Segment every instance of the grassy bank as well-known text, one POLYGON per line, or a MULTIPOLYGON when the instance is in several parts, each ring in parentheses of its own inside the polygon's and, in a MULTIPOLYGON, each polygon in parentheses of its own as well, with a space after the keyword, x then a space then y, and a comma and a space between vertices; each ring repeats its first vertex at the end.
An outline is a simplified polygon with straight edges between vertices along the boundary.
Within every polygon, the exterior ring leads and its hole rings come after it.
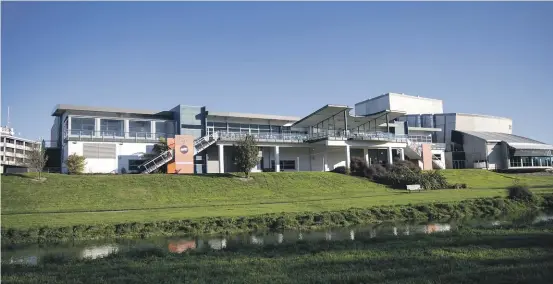
POLYGON ((185 235, 196 235, 214 233, 232 233, 241 231, 276 230, 291 228, 310 229, 320 227, 357 225, 382 221, 401 220, 443 220, 452 218, 494 216, 509 213, 520 213, 539 208, 553 208, 553 195, 547 195, 531 203, 513 201, 502 197, 482 199, 474 199, 451 203, 436 203, 412 205, 383 206, 367 208, 353 208, 342 210, 315 212, 283 212, 275 214, 266 214, 250 216, 230 217, 226 216, 205 218, 191 218, 180 220, 166 220, 150 222, 139 222, 91 224, 57 227, 51 226, 44 226, 29 228, 2 228, 2 235, 3 244, 40 242, 57 242, 62 241, 113 238, 142 238, 154 236, 185 235))
POLYGON ((367 236, 356 237, 354 241, 318 242, 305 242, 257 247, 246 247, 242 249, 205 252, 188 252, 184 255, 172 254, 157 249, 129 252, 95 260, 73 260, 61 257, 52 257, 51 262, 34 267, 2 264, 2 280, 6 283, 229 283, 485 283, 549 283, 553 277, 553 229, 550 222, 537 227, 488 229, 462 229, 458 232, 397 239, 371 239, 367 236))
POLYGON ((478 170, 447 170, 443 172, 451 183, 466 183, 471 189, 459 190, 437 190, 410 194, 402 191, 392 190, 365 179, 331 173, 307 172, 253 174, 253 180, 246 181, 227 175, 203 175, 189 176, 167 175, 96 175, 74 176, 47 174, 45 182, 38 182, 27 176, 2 176, 2 227, 7 228, 28 229, 42 226, 57 227, 81 225, 99 225, 137 222, 141 223, 213 217, 226 217, 231 218, 266 214, 335 211, 357 208, 441 202, 455 202, 475 198, 484 198, 505 195, 504 187, 512 184, 515 179, 520 179, 538 193, 553 193, 553 176, 540 176, 536 177, 507 175, 478 170))

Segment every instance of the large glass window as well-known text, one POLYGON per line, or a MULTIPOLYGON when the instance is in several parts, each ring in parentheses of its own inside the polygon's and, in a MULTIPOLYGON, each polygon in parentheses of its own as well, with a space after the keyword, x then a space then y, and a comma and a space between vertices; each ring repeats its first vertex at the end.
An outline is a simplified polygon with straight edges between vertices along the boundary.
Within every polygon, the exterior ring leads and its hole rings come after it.
POLYGON ((522 157, 522 163, 523 167, 530 167, 531 165, 531 158, 529 157, 522 157))
POLYGON ((262 134, 266 134, 271 132, 270 125, 259 125, 259 132, 262 134))
POLYGON ((70 117, 71 121, 71 127, 70 134, 73 135, 91 135, 94 133, 95 127, 95 119, 93 118, 73 117, 70 117))
POLYGON ((105 119, 101 119, 101 123, 100 128, 102 135, 107 136, 124 136, 124 121, 122 120, 105 119))
MULTIPOLYGON (((280 169, 283 170, 295 170, 296 168, 296 161, 294 160, 281 160, 279 164, 280 164, 280 169)), ((271 164, 272 169, 275 169, 275 161, 273 160, 272 159, 271 164)))
POLYGON ((129 160, 128 163, 128 171, 139 171, 139 169, 138 167, 146 161, 142 160, 129 160))
POLYGON ((151 132, 151 121, 144 121, 133 120, 129 121, 129 136, 132 137, 136 137, 140 138, 149 137, 151 132))
POLYGON ((510 160, 510 167, 520 167, 522 166, 521 162, 520 157, 512 157, 510 160))

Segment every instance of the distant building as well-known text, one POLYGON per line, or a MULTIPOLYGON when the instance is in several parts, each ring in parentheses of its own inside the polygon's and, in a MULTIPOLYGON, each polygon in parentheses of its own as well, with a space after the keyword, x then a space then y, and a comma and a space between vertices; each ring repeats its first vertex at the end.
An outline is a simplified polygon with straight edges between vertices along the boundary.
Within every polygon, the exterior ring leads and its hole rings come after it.
MULTIPOLYGON (((58 154, 60 166, 64 164, 68 156, 74 153, 84 156, 87 160, 85 172, 115 173, 126 172, 140 172, 144 170, 141 166, 159 138, 172 138, 176 135, 186 134, 195 137, 194 162, 195 174, 236 172, 235 155, 231 146, 239 139, 248 134, 255 137, 260 148, 258 165, 251 171, 329 171, 341 166, 348 167, 351 157, 358 157, 370 164, 391 163, 396 159, 413 161, 423 169, 466 168, 475 167, 474 158, 478 161, 490 159, 483 147, 478 147, 466 154, 464 145, 452 137, 456 131, 488 132, 512 134, 512 120, 508 118, 456 113, 443 113, 443 102, 439 100, 393 93, 389 93, 355 104, 354 108, 348 106, 328 104, 303 117, 211 111, 204 107, 179 105, 167 110, 151 111, 118 108, 62 105, 57 105, 52 113, 55 118, 51 131, 51 140, 58 154)), ((511 160, 525 151, 503 153, 502 161, 511 160)), ((542 164, 547 165, 551 158, 550 152, 540 152, 542 164)), ((505 163, 495 163, 496 169, 506 169, 505 163)), ((531 146, 546 148, 550 145, 531 146)))
POLYGON ((39 145, 39 142, 33 141, 15 136, 14 128, 1 127, 0 138, 0 173, 18 172, 27 171, 27 152, 31 150, 34 145, 39 145))

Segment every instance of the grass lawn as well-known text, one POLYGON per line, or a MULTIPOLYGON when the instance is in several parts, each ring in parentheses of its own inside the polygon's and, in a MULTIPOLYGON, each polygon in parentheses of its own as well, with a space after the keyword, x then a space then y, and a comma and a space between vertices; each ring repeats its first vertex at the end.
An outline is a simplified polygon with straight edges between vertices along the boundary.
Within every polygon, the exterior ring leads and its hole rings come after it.
POLYGON ((51 257, 51 262, 33 267, 29 266, 2 264, 2 280, 6 283, 487 283, 550 283, 553 278, 553 230, 549 224, 539 228, 468 229, 453 233, 382 239, 371 239, 367 236, 356 237, 354 241, 316 242, 304 242, 205 252, 192 252, 183 254, 171 254, 161 249, 154 249, 115 254, 104 259, 88 260, 76 260, 60 257, 51 257))
POLYGON ((231 176, 209 175, 92 175, 72 176, 47 173, 45 182, 38 182, 27 176, 2 176, 2 226, 6 228, 23 228, 47 225, 56 227, 81 224, 137 222, 194 218, 213 216, 242 216, 269 213, 340 210, 354 207, 363 208, 386 205, 403 205, 411 203, 450 202, 473 198, 500 196, 505 195, 505 187, 512 184, 516 177, 539 193, 553 193, 553 176, 504 175, 481 170, 444 170, 444 174, 450 183, 465 183, 472 188, 463 190, 439 190, 415 193, 392 190, 364 179, 331 173, 314 172, 270 173, 255 173, 252 180, 246 181, 231 176), (113 212, 99 212, 103 210, 110 210, 113 212))

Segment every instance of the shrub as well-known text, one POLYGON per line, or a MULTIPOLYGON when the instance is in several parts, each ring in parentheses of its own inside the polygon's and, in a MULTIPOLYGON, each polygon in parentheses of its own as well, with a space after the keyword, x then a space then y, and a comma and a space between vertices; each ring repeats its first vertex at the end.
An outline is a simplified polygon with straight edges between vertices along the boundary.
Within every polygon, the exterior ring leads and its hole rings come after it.
POLYGON ((330 171, 330 172, 342 174, 347 174, 348 171, 347 170, 344 166, 340 166, 338 167, 337 167, 330 171))
POLYGON ((507 188, 508 192, 508 198, 513 200, 524 201, 534 201, 535 198, 534 195, 529 189, 526 185, 515 184, 515 185, 510 186, 507 188))
POLYGON ((368 166, 365 160, 358 157, 353 157, 352 159, 351 157, 350 163, 351 175, 357 176, 361 176, 361 177, 365 176, 365 172, 368 167, 368 166))
POLYGON ((69 155, 66 162, 66 165, 68 169, 68 173, 71 174, 79 174, 83 173, 85 165, 86 165, 86 159, 84 156, 80 156, 74 153, 70 155, 69 155))
POLYGON ((370 179, 376 180, 375 179, 375 177, 383 176, 387 174, 387 169, 383 166, 379 164, 372 164, 374 165, 370 165, 365 171, 364 176, 370 179))
POLYGON ((122 167, 124 168, 121 168, 120 173, 123 174, 127 174, 127 172, 126 168, 122 167))
POLYGON ((249 178, 250 173, 252 168, 256 166, 259 160, 258 156, 259 150, 254 137, 250 135, 246 135, 244 138, 237 142, 234 146, 234 150, 236 154, 236 165, 239 171, 244 173, 246 178, 249 178))

